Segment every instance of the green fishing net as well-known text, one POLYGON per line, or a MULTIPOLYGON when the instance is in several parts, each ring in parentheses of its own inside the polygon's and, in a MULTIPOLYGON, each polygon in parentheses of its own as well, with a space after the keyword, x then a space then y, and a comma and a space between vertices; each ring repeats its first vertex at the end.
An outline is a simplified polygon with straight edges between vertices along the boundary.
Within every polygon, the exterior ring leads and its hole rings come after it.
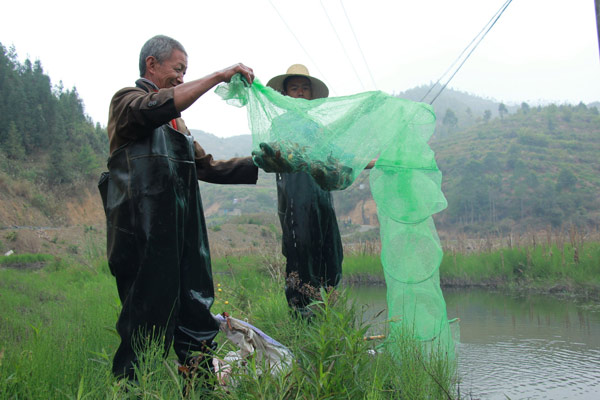
POLYGON ((390 332, 407 329, 423 342, 439 342, 450 356, 454 357, 454 345, 439 280, 439 267, 442 257, 442 249, 432 216, 446 207, 447 203, 441 189, 441 173, 437 166, 433 152, 427 143, 435 128, 435 115, 431 106, 391 96, 379 91, 361 93, 349 96, 309 100, 287 97, 263 85, 256 79, 250 87, 237 74, 229 83, 218 86, 215 92, 231 105, 247 107, 249 126, 252 134, 254 162, 268 172, 285 172, 306 171, 324 190, 343 190, 351 184, 370 161, 379 157, 370 174, 372 195, 377 205, 382 247, 381 257, 386 281, 390 332))

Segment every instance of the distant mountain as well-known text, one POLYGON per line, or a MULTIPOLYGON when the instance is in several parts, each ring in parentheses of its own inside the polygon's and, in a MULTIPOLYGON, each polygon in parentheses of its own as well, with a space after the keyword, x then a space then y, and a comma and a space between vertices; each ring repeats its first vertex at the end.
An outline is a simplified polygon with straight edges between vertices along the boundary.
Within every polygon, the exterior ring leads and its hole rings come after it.
POLYGON ((589 108, 597 108, 600 112, 600 101, 597 101, 595 102, 590 103, 586 106, 589 108))
MULTIPOLYGON (((466 112, 469 108, 474 116, 483 117, 485 110, 490 110, 493 117, 498 116, 498 107, 500 102, 494 99, 485 98, 449 88, 447 88, 434 100, 433 107, 438 117, 443 115, 448 108, 452 109, 460 113, 466 112)), ((431 86, 419 86, 400 93, 396 96, 415 101, 421 101, 429 103, 438 91, 434 90, 427 94, 431 86)), ((517 108, 513 105, 513 111, 517 108)))
MULTIPOLYGON (((446 88, 432 104, 437 118, 436 129, 432 141, 466 130, 471 127, 498 117, 514 113, 520 110, 523 106, 540 108, 526 103, 515 104, 504 103, 495 99, 481 97, 452 89, 446 88), (454 120, 449 113, 457 118, 454 120)), ((400 93, 396 96, 415 101, 421 101, 429 104, 434 98, 439 88, 428 93, 431 85, 423 85, 400 93)), ((596 101, 586 105, 586 107, 600 109, 600 102, 596 101)))
MULTIPOLYGON (((434 101, 433 106, 437 119, 436 130, 434 134, 434 140, 438 138, 447 136, 475 125, 487 119, 498 117, 501 102, 493 99, 484 98, 467 93, 447 88, 434 101), (454 122, 448 114, 449 112, 457 118, 454 122)), ((415 101, 421 101, 429 104, 434 98, 438 90, 433 90, 429 93, 430 86, 420 86, 400 93, 396 96, 415 101)), ((506 104, 505 105, 507 112, 513 112, 517 110, 519 106, 506 104)))
POLYGON ((250 155, 252 150, 252 140, 251 135, 241 135, 224 138, 219 137, 201 130, 191 129, 190 131, 198 143, 204 148, 206 152, 212 154, 215 159, 228 159, 234 157, 241 157, 250 155))

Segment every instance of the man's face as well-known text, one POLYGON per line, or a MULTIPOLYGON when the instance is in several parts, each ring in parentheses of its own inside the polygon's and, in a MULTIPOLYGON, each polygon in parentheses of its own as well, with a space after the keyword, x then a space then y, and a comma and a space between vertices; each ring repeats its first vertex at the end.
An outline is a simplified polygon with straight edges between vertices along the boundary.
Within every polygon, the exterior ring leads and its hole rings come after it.
POLYGON ((174 87, 184 82, 183 79, 187 69, 187 56, 181 51, 176 49, 173 50, 170 58, 160 63, 153 57, 148 57, 147 62, 147 78, 156 84, 160 89, 174 87))
POLYGON ((311 83, 309 79, 305 77, 299 76, 295 76, 288 79, 286 83, 285 92, 286 95, 295 98, 303 98, 308 100, 312 100, 312 94, 311 83))

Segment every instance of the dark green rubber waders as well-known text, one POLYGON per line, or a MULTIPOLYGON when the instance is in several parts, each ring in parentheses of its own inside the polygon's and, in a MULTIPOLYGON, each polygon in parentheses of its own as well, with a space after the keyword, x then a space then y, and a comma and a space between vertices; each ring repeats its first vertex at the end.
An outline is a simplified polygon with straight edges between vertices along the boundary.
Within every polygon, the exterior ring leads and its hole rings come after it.
POLYGON ((109 172, 103 174, 99 184, 107 219, 107 253, 110 270, 115 277, 122 308, 116 327, 122 340, 113 359, 113 374, 133 379, 135 366, 138 361, 136 352, 144 350, 151 340, 159 341, 167 354, 172 343, 180 362, 185 363, 194 351, 202 351, 213 346, 212 340, 218 332, 218 325, 211 315, 210 308, 214 300, 214 292, 208 241, 194 160, 193 139, 164 125, 145 138, 128 144, 114 151, 108 161, 109 172))

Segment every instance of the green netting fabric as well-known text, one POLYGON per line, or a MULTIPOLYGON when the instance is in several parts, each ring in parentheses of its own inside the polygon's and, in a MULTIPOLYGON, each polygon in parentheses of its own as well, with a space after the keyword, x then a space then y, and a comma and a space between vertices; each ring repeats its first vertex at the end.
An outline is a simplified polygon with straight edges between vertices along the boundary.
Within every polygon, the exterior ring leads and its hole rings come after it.
POLYGON ((288 171, 307 171, 326 190, 341 190, 350 185, 369 162, 379 156, 374 168, 370 173, 371 190, 378 209, 382 249, 381 257, 387 285, 387 298, 391 330, 409 328, 421 340, 428 341, 438 337, 453 355, 453 343, 447 318, 445 302, 440 287, 438 270, 442 257, 442 248, 431 215, 445 209, 447 202, 441 190, 441 175, 428 141, 435 127, 435 115, 431 106, 391 96, 379 91, 361 93, 349 96, 308 100, 286 97, 255 80, 249 88, 237 75, 229 83, 218 86, 216 92, 231 105, 247 106, 249 124, 256 155, 280 157, 288 171))

